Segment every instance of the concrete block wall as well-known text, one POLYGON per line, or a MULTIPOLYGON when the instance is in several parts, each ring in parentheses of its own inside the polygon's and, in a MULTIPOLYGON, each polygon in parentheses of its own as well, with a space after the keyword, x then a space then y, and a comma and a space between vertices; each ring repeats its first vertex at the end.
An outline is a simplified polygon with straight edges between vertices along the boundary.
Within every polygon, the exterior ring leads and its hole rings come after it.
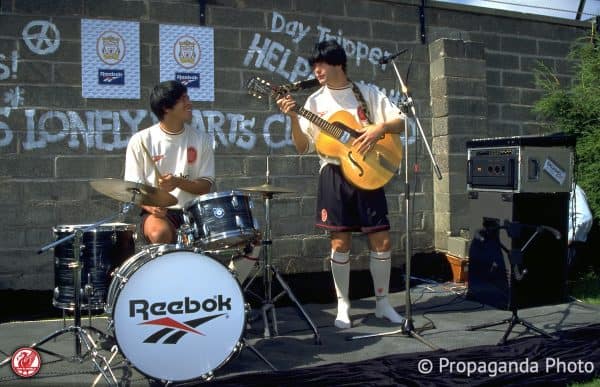
MULTIPOLYGON (((84 0, 28 1, 0 2, 0 204, 0 289, 50 289, 54 287, 53 253, 35 254, 39 248, 53 240, 52 226, 92 223, 117 213, 121 204, 92 190, 90 180, 109 177, 122 178, 125 147, 130 136, 154 122, 147 103, 150 90, 159 79, 159 24, 205 25, 215 29, 215 101, 194 103, 194 126, 214 136, 217 162, 217 191, 264 184, 266 159, 269 155, 271 183, 295 190, 292 194, 278 195, 272 200, 273 261, 283 273, 327 271, 328 238, 313 227, 318 162, 316 155, 297 155, 290 141, 289 124, 272 103, 255 100, 246 94, 245 81, 256 75, 278 84, 304 79, 310 71, 305 60, 317 40, 327 35, 343 39, 349 50, 348 72, 353 80, 376 84, 396 102, 399 96, 392 66, 377 65, 380 55, 409 47, 410 51, 396 60, 412 94, 425 134, 438 157, 446 180, 436 182, 422 142, 413 129, 405 141, 411 160, 411 190, 414 194, 410 234, 414 253, 445 248, 443 237, 462 228, 461 201, 465 169, 461 162, 465 138, 536 133, 544 129, 528 111, 539 92, 532 85, 532 67, 539 58, 569 79, 568 62, 564 57, 572 40, 586 33, 586 24, 546 18, 527 19, 517 15, 442 4, 426 6, 426 44, 421 42, 418 8, 420 1, 333 0, 237 1, 174 1, 112 0, 96 3, 84 0), (140 25, 141 96, 139 100, 87 99, 81 97, 81 18, 139 21, 140 25), (462 46, 463 53, 441 53, 452 45, 462 46), (413 177, 412 164, 419 164, 419 173, 413 177)), ((404 263, 404 182, 401 174, 386 187, 392 229, 394 266, 404 263)), ((366 269, 368 247, 364 236, 356 235, 352 258, 354 269, 366 269)), ((254 216, 264 224, 264 205, 260 196, 254 197, 254 216)), ((124 222, 136 223, 137 209, 125 216, 124 222)))
POLYGON ((434 179, 435 245, 442 250, 447 250, 447 241, 453 230, 459 230, 469 219, 467 200, 465 171, 466 161, 466 150, 464 145, 469 139, 480 137, 487 124, 486 57, 483 43, 446 39, 439 39, 430 45, 431 75, 432 122, 432 143, 442 174, 442 180, 434 179))

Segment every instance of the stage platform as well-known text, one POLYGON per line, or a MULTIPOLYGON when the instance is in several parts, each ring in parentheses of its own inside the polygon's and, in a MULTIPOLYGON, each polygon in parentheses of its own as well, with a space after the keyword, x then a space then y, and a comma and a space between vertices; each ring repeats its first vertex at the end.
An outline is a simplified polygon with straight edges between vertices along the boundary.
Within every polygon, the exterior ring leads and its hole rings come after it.
MULTIPOLYGON (((333 327, 335 304, 304 304, 303 308, 317 329, 319 341, 294 304, 276 307, 278 336, 264 338, 263 318, 257 310, 249 310, 250 322, 242 334, 247 346, 214 372, 214 378, 209 384, 201 380, 187 381, 184 385, 332 385, 481 384, 497 381, 510 384, 516 380, 540 381, 544 385, 589 379, 600 376, 600 344, 599 339, 600 308, 573 300, 567 303, 522 309, 518 315, 538 328, 557 336, 556 340, 545 338, 517 324, 504 346, 497 345, 508 326, 504 324, 475 331, 467 331, 468 326, 510 318, 510 311, 495 309, 466 299, 464 286, 452 283, 425 283, 411 288, 413 321, 415 329, 425 341, 403 334, 399 326, 373 317, 374 298, 357 299, 352 302, 353 327, 344 331, 333 327), (467 362, 487 362, 517 361, 522 368, 536 361, 540 368, 507 373, 482 368, 485 364, 477 363, 479 367, 475 373, 466 370, 467 362), (576 372, 548 369, 547 361, 559 357, 570 366, 574 362, 587 367, 576 372), (531 379, 504 379, 509 375, 531 379), (429 371, 425 368, 429 362, 434 367, 429 371), (278 370, 272 372, 267 361, 278 370), (453 369, 449 368, 452 361, 457 361, 453 369), (373 337, 359 338, 364 335, 378 335, 373 337)), ((38 374, 30 379, 15 375, 9 362, 0 368, 0 386, 75 386, 108 385, 88 355, 81 361, 69 359, 75 354, 75 335, 67 332, 40 347, 65 356, 67 361, 41 351, 42 365, 38 374)), ((0 350, 3 358, 11 356, 17 348, 29 346, 63 327, 63 319, 16 321, 0 324, 0 350)), ((159 385, 156 381, 143 375, 125 362, 121 353, 117 353, 111 363, 111 368, 120 385, 135 386, 159 385)), ((111 338, 101 338, 90 330, 97 343, 101 357, 110 358, 111 338)), ((101 315, 92 317, 91 326, 110 335, 108 316, 101 315)), ((392 303, 400 313, 405 314, 405 293, 401 291, 390 294, 392 303)), ((182 356, 181 362, 193 368, 194 356, 182 356)), ((81 326, 90 326, 88 318, 84 315, 81 326)), ((72 319, 66 319, 67 326, 72 325, 72 319)))

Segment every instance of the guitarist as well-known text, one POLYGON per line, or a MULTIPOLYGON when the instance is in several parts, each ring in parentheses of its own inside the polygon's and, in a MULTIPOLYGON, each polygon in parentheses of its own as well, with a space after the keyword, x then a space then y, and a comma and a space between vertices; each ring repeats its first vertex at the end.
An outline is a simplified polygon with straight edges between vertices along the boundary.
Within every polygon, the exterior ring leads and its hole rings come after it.
MULTIPOLYGON (((338 301, 337 314, 334 325, 341 329, 351 327, 349 292, 351 233, 359 231, 367 234, 370 248, 370 272, 372 276, 376 298, 375 317, 384 317, 394 323, 402 323, 404 319, 389 303, 388 296, 391 267, 391 248, 387 205, 384 189, 364 190, 350 184, 342 173, 338 159, 320 155, 320 172, 316 213, 316 226, 330 232, 331 247, 330 262, 338 301)), ((347 57, 343 47, 334 40, 317 43, 309 62, 321 88, 308 97, 304 108, 325 119, 342 109, 348 112, 363 126, 363 133, 352 142, 360 154, 366 154, 385 133, 399 133, 404 124, 403 117, 386 96, 374 87, 351 82, 347 75, 347 57)), ((292 138, 298 153, 303 154, 315 151, 315 142, 320 129, 295 112, 296 101, 288 94, 277 100, 277 104, 281 111, 290 117, 292 126, 292 138)))

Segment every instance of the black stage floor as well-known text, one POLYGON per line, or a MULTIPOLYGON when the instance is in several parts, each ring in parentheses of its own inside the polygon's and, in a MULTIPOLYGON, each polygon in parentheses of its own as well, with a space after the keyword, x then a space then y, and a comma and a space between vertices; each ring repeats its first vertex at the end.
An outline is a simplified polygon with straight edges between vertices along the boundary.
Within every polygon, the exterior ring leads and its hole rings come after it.
MULTIPOLYGON (((504 385, 521 384, 560 385, 600 377, 600 307, 574 301, 519 310, 519 316, 539 328, 556 336, 553 341, 517 324, 505 345, 497 345, 508 326, 504 324, 475 331, 467 331, 468 326, 511 317, 509 311, 495 309, 466 299, 464 287, 453 283, 430 283, 411 287, 414 328, 426 342, 402 333, 400 327, 374 317, 372 311, 375 302, 373 298, 355 299, 352 303, 353 327, 344 331, 334 327, 335 305, 312 303, 301 305, 320 337, 320 344, 316 343, 316 335, 295 305, 289 302, 276 308, 278 336, 264 338, 263 317, 254 309, 249 312, 251 322, 240 334, 247 345, 219 367, 208 370, 215 375, 211 382, 197 379, 175 384, 282 386, 299 385, 504 385), (271 370, 267 362, 272 364, 278 371, 271 370)), ((9 362, 0 368, 0 385, 30 386, 108 385, 82 344, 83 359, 74 360, 76 342, 74 333, 68 332, 44 344, 41 348, 63 355, 65 360, 40 350, 42 365, 39 373, 31 378, 21 378, 14 373, 9 362)), ((63 327, 63 319, 16 321, 0 324, 0 350, 4 358, 11 356, 18 348, 31 345, 63 327)), ((109 366, 121 386, 145 386, 159 384, 128 365, 118 351, 109 366)), ((93 330, 88 330, 97 341, 99 356, 109 359, 112 340, 100 338, 93 330)), ((195 370, 198 354, 182 353, 179 361, 186 370, 195 370)), ((400 313, 405 313, 405 292, 399 291, 390 295, 392 303, 400 313)), ((100 315, 91 319, 91 326, 107 333, 109 317, 100 315)), ((129 359, 134 367, 141 350, 129 348, 124 350, 137 359, 129 359)), ((160 375, 165 364, 158 362, 150 377, 160 375)), ((84 316, 82 326, 90 326, 90 320, 84 316)), ((223 332, 228 339, 238 332, 223 332)), ((203 354, 210 353, 212 348, 203 348, 203 354)), ((72 325, 72 319, 66 319, 67 326, 72 325)))

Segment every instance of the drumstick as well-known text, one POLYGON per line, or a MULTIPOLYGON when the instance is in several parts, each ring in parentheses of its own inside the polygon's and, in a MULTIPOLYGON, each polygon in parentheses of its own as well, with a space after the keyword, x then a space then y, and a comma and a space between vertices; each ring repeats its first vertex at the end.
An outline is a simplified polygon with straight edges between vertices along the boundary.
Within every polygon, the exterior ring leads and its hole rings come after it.
POLYGON ((145 154, 151 163, 154 169, 155 173, 155 184, 157 188, 158 186, 158 179, 161 175, 162 176, 156 164, 153 159, 148 150, 142 141, 140 141, 140 144, 145 154))

